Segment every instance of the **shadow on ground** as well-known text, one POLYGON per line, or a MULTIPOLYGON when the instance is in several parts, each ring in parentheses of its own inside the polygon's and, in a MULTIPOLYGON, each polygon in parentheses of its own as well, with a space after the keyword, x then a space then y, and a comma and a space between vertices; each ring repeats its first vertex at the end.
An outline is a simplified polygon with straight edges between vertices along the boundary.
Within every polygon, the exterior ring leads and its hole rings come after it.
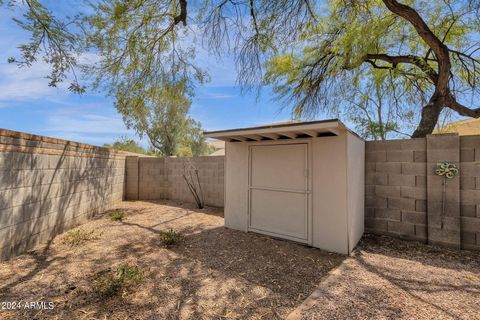
POLYGON ((345 261, 339 274, 322 283, 318 290, 319 295, 312 307, 301 312, 300 319, 351 319, 355 318, 390 319, 480 319, 480 253, 435 247, 415 242, 410 242, 383 236, 365 235, 353 256, 345 261))
POLYGON ((53 242, 50 248, 42 257, 44 268, 33 272, 35 256, 25 255, 1 265, 0 270, 0 282, 4 284, 0 290, 0 301, 15 301, 19 299, 54 301, 56 306, 54 310, 39 311, 25 310, 13 312, 0 312, 0 317, 15 319, 43 319, 47 317, 66 319, 77 318, 141 319, 184 319, 249 318, 282 319, 305 299, 326 274, 341 263, 345 257, 289 242, 254 234, 249 234, 224 228, 221 210, 214 208, 198 210, 188 204, 171 203, 123 202, 117 208, 126 212, 124 221, 110 221, 108 211, 100 218, 81 226, 82 230, 94 231, 96 238, 78 247, 69 247, 61 242, 62 235, 53 242), (139 285, 124 289, 118 296, 103 298, 98 296, 92 286, 93 280, 100 273, 115 269, 123 265, 136 265, 144 272, 144 281, 139 285), (172 246, 166 246, 161 242, 160 232, 173 229, 184 235, 179 243, 172 246))
POLYGON ((0 319, 43 319, 47 318, 70 319, 230 319, 283 319, 298 306, 319 286, 319 297, 309 310, 302 310, 301 319, 474 319, 480 314, 480 253, 451 250, 385 237, 366 235, 351 258, 260 235, 223 228, 222 211, 216 208, 196 209, 193 205, 171 202, 123 202, 116 208, 125 212, 123 221, 112 221, 108 213, 79 227, 84 231, 93 233, 95 237, 77 246, 69 246, 62 242, 63 234, 54 239, 46 251, 34 251, 0 265, 0 301, 54 301, 54 310, 32 310, 0 311, 0 319), (116 296, 102 298, 95 289, 94 280, 98 275, 112 272, 125 265, 136 266, 143 272, 144 280, 139 284, 122 288, 116 296), (161 233, 171 229, 184 235, 180 242, 171 246, 162 244, 161 233), (326 277, 335 268, 335 275, 326 277))

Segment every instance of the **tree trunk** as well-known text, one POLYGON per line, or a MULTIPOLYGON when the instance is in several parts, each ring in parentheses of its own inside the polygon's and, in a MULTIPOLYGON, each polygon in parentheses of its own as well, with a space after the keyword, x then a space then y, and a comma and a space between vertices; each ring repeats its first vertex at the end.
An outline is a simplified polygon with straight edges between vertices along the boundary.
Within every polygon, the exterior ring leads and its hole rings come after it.
MULTIPOLYGON (((396 0, 382 0, 390 11, 407 20, 415 29, 424 42, 431 48, 438 62, 438 74, 427 71, 426 73, 432 81, 435 86, 435 92, 427 105, 423 107, 422 112, 421 120, 417 128, 412 135, 413 138, 420 137, 424 137, 428 134, 432 133, 437 123, 441 110, 445 106, 446 98, 449 92, 449 81, 451 70, 451 63, 449 49, 434 33, 425 22, 415 9, 407 5, 400 3, 396 0)), ((428 66, 428 61, 424 60, 424 66, 428 66)))
POLYGON ((444 99, 439 97, 435 93, 431 98, 428 104, 423 107, 422 110, 421 118, 420 122, 418 126, 412 135, 412 138, 420 138, 432 133, 438 121, 439 117, 444 105, 444 99))

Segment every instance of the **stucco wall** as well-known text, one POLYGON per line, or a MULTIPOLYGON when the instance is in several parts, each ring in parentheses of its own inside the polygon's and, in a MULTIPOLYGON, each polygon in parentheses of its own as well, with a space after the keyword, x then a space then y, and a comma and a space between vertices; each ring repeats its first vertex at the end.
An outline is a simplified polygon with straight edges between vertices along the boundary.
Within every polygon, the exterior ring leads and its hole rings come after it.
POLYGON ((128 156, 126 160, 126 194, 128 200, 158 200, 167 199, 194 202, 194 199, 183 178, 184 166, 192 166, 198 169, 199 177, 206 205, 223 207, 224 203, 224 156, 184 158, 168 158, 128 156))
POLYGON ((125 155, 103 148, 62 140, 27 134, 6 130, 0 130, 0 258, 5 259, 30 249, 38 244, 47 243, 56 235, 81 223, 96 213, 106 209, 115 202, 122 201, 124 190, 125 155))

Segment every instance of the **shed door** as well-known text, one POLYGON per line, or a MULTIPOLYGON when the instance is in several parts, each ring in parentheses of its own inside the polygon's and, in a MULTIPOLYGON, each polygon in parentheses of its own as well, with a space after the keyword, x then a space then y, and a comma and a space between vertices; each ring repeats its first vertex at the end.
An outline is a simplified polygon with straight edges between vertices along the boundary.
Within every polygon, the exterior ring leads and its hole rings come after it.
POLYGON ((284 145, 262 145, 250 147, 250 176, 249 189, 250 201, 249 230, 303 242, 308 242, 308 152, 307 144, 286 144, 284 145))

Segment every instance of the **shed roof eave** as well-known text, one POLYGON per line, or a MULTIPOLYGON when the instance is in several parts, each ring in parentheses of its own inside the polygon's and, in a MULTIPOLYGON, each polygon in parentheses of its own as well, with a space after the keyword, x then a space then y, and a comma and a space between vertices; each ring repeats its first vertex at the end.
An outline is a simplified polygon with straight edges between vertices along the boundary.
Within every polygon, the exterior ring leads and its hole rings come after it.
POLYGON ((286 124, 256 127, 235 129, 216 131, 208 132, 204 132, 204 135, 208 138, 213 138, 221 140, 229 140, 237 138, 241 140, 243 138, 249 139, 253 136, 259 136, 263 135, 270 138, 273 135, 280 135, 289 136, 292 132, 309 134, 313 132, 319 133, 326 132, 330 132, 336 135, 339 135, 339 129, 347 129, 338 119, 332 119, 330 120, 315 121, 307 122, 286 124))

